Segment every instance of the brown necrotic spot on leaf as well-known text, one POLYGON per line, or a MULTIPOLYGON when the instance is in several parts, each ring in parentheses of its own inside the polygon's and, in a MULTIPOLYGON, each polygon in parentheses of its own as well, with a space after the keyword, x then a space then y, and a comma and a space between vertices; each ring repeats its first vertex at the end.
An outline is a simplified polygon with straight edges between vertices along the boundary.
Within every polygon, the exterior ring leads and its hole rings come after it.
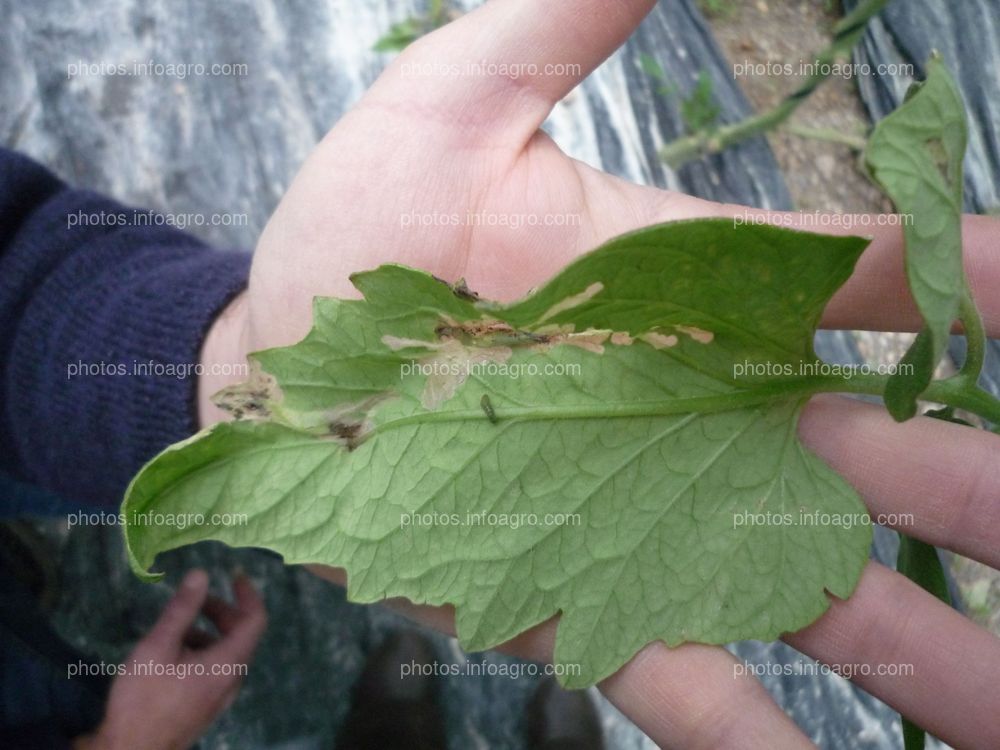
POLYGON ((484 319, 461 323, 448 319, 435 329, 437 336, 442 339, 480 339, 498 335, 512 336, 518 332, 506 322, 493 319, 484 319))
POLYGON ((391 392, 386 392, 371 396, 359 402, 341 405, 336 408, 323 412, 318 422, 321 436, 331 438, 343 444, 348 450, 352 450, 366 440, 373 432, 374 426, 371 414, 375 407, 397 395, 391 392))
POLYGON ((502 321, 487 319, 460 323, 450 319, 446 319, 433 330, 436 340, 428 341, 399 337, 388 334, 382 336, 382 343, 394 351, 412 348, 418 348, 434 351, 451 350, 453 342, 472 348, 489 348, 534 345, 548 343, 550 335, 527 331, 519 330, 502 321))
POLYGON ((468 301, 476 302, 480 299, 479 295, 468 287, 465 279, 461 278, 452 288, 453 293, 459 298, 468 301))
POLYGON ((440 340, 458 340, 465 344, 473 346, 514 346, 547 343, 549 339, 548 335, 541 333, 516 329, 504 321, 486 318, 473 321, 457 322, 446 317, 442 323, 434 331, 440 340))
POLYGON ((436 281, 446 286, 460 299, 472 302, 480 301, 480 296, 469 288, 465 278, 460 278, 454 285, 444 279, 432 274, 432 278, 436 281))
POLYGON ((339 442, 342 442, 348 451, 352 451, 358 446, 365 436, 371 430, 365 430, 365 424, 360 422, 338 422, 334 421, 329 426, 329 435, 339 442))
POLYGON ((281 400, 281 393, 274 378, 262 370, 256 361, 250 360, 250 376, 247 381, 224 388, 212 396, 211 400, 219 408, 231 414, 234 419, 267 419, 271 413, 271 407, 281 400))

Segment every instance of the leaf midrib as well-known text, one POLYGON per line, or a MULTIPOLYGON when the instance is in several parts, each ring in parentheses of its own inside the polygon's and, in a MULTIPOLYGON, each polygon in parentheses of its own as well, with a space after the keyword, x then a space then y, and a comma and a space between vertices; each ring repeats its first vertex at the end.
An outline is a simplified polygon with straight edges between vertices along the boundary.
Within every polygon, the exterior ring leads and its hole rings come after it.
MULTIPOLYGON (((822 392, 850 390, 850 382, 841 378, 817 376, 773 383, 751 389, 735 390, 730 393, 650 401, 608 402, 583 406, 569 405, 495 408, 499 421, 542 421, 566 419, 612 419, 669 416, 692 413, 705 414, 742 409, 782 401, 789 401, 822 392)), ((419 413, 400 417, 377 424, 366 438, 415 424, 469 422, 489 422, 481 407, 419 413)))

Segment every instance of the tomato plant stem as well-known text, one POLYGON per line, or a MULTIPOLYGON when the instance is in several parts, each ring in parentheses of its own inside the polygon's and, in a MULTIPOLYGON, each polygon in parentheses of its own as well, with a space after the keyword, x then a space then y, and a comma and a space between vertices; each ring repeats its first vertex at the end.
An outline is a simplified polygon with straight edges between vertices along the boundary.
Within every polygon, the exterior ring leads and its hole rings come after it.
MULTIPOLYGON (((924 400, 942 404, 970 412, 996 425, 1000 425, 1000 400, 979 388, 964 374, 960 373, 948 379, 933 381, 921 397, 924 400)), ((846 381, 843 388, 836 389, 840 392, 881 396, 888 381, 888 376, 874 375, 861 375, 846 381)))
POLYGON ((960 373, 973 385, 977 382, 984 364, 986 345, 986 336, 981 317, 970 293, 966 291, 961 302, 960 315, 965 331, 967 346, 966 358, 960 373))
POLYGON ((829 46, 816 54, 811 73, 799 87, 772 109, 735 123, 708 130, 699 131, 673 141, 661 149, 660 156, 669 165, 675 169, 691 159, 701 155, 716 153, 732 145, 776 127, 788 119, 817 88, 833 74, 833 64, 842 59, 848 59, 853 48, 864 32, 867 22, 887 5, 890 0, 865 0, 834 27, 834 36, 829 46))

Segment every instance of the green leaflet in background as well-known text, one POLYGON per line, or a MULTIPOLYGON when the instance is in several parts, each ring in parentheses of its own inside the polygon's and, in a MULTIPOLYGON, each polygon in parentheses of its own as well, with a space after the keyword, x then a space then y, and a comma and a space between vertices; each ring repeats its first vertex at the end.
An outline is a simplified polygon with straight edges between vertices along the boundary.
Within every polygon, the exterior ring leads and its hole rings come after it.
POLYGON ((444 0, 431 0, 425 13, 409 17, 399 22, 392 24, 388 32, 378 39, 371 49, 376 52, 400 52, 419 38, 446 24, 451 18, 452 12, 450 8, 446 7, 444 0))
POLYGON ((870 138, 864 157, 873 177, 893 201, 899 213, 913 219, 904 225, 906 271, 911 292, 927 325, 902 361, 913 366, 913 375, 900 371, 891 378, 884 394, 887 408, 898 422, 915 416, 918 398, 928 386, 944 352, 952 324, 958 317, 961 300, 967 289, 962 263, 961 217, 963 182, 962 164, 967 140, 965 112, 960 93, 942 61, 933 56, 927 65, 926 81, 912 86, 903 104, 877 124, 870 138))
POLYGON ((348 569, 350 599, 366 603, 400 595, 419 603, 455 605, 458 637, 467 650, 492 647, 561 612, 554 655, 564 685, 583 688, 614 672, 650 641, 723 643, 746 638, 770 639, 813 622, 828 607, 828 595, 849 596, 867 560, 871 531, 857 493, 799 442, 795 425, 807 396, 843 384, 835 377, 803 370, 817 365, 811 342, 823 307, 852 271, 866 241, 852 237, 825 237, 764 226, 734 227, 729 220, 701 220, 657 226, 622 237, 577 260, 529 298, 509 306, 482 302, 421 272, 391 265, 353 277, 364 301, 316 300, 314 330, 299 344, 252 355, 257 370, 250 382, 221 396, 241 420, 216 426, 162 452, 133 479, 123 504, 127 547, 134 570, 145 578, 158 552, 206 539, 273 549, 291 563, 323 563, 348 569), (213 514, 247 513, 246 524, 212 524, 213 514), (170 522, 199 513, 201 524, 170 522))
MULTIPOLYGON (((951 601, 944 567, 936 547, 927 543, 900 533, 896 570, 950 606, 951 601)), ((924 750, 926 739, 926 731, 907 718, 901 715, 902 728, 905 750, 924 750)), ((955 416, 951 407, 927 411, 924 416, 972 427, 970 423, 955 416)))
MULTIPOLYGON (((965 112, 960 93, 942 61, 936 55, 928 61, 926 81, 912 86, 903 104, 877 125, 866 148, 866 161, 873 176, 897 206, 897 210, 913 220, 904 225, 905 259, 909 288, 926 323, 900 363, 913 366, 912 375, 902 369, 891 377, 884 392, 885 405, 895 420, 904 421, 916 415, 918 399, 932 381, 934 372, 944 353, 953 322, 958 318, 964 300, 971 309, 963 318, 978 315, 971 304, 962 262, 962 228, 963 162, 967 139, 965 112)), ((897 570, 930 592, 948 602, 946 578, 935 547, 901 534, 897 570)), ((901 717, 906 750, 923 750, 926 732, 905 717, 901 717)), ((950 410, 927 413, 933 417, 956 422, 950 410)), ((973 387, 979 371, 970 376, 973 387)))
MULTIPOLYGON (((901 573, 944 602, 950 604, 950 599, 944 569, 937 550, 934 546, 900 533, 899 538, 900 545, 897 560, 897 571, 901 573)), ((901 715, 902 728, 905 750, 923 750, 926 742, 926 731, 909 719, 901 715)))
POLYGON ((951 604, 944 569, 939 558, 937 548, 919 540, 900 534, 900 548, 897 560, 897 570, 946 603, 951 604))

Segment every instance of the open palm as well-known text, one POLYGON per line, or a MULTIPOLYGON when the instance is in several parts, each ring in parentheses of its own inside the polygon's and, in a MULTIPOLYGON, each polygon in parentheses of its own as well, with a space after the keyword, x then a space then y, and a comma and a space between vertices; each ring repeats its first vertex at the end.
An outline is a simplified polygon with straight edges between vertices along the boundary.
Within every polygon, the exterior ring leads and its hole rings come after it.
POLYGON ((250 285, 255 344, 289 343, 308 331, 310 295, 352 296, 348 274, 387 262, 405 263, 453 281, 464 277, 471 288, 492 299, 511 300, 552 276, 576 256, 621 233, 656 222, 709 214, 714 204, 677 193, 633 185, 568 157, 539 128, 554 104, 622 42, 654 3, 645 0, 621 4, 493 2, 409 47, 318 146, 292 184, 261 238, 250 285), (523 66, 521 75, 499 75, 490 65, 523 66), (271 312, 278 301, 291 312, 276 325, 271 312), (286 297, 291 288, 305 293, 286 297))
MULTIPOLYGON (((618 234, 656 222, 748 210, 625 182, 568 158, 539 128, 553 105, 625 40, 653 5, 651 0, 493 0, 483 7, 411 46, 380 78, 357 106, 323 139, 303 167, 260 238, 248 292, 208 337, 206 359, 296 342, 310 329, 313 296, 356 296, 348 275, 387 262, 401 262, 454 282, 461 278, 489 299, 512 300, 545 281, 581 253, 618 234), (490 75, 489 64, 534 66, 522 76, 490 75)), ((965 747, 1000 747, 999 641, 892 571, 872 563, 849 601, 836 601, 816 625, 786 638, 799 649, 829 664, 912 664, 912 675, 858 674, 854 681, 953 744, 965 747)), ((873 513, 909 513, 917 522, 906 533, 1000 567, 1000 437, 922 418, 898 426, 878 407, 834 397, 815 399, 804 413, 799 429, 803 440, 856 487, 873 513)), ((660 745, 687 748, 809 747, 808 741, 752 677, 734 677, 734 658, 722 648, 690 644, 673 649, 652 643, 601 688, 660 745)), ((853 276, 827 308, 823 324, 832 327, 914 331, 921 322, 906 288, 899 228, 871 226, 874 239, 853 276)), ((965 221, 967 270, 990 334, 1000 334, 1000 256, 990 238, 998 231, 991 220, 972 217, 965 221)), ((551 654, 554 627, 551 621, 516 639, 509 648, 523 655, 546 660, 551 654)), ((452 626, 449 610, 409 606, 416 615, 446 630, 452 626)), ((342 581, 338 572, 320 573, 342 581)))

